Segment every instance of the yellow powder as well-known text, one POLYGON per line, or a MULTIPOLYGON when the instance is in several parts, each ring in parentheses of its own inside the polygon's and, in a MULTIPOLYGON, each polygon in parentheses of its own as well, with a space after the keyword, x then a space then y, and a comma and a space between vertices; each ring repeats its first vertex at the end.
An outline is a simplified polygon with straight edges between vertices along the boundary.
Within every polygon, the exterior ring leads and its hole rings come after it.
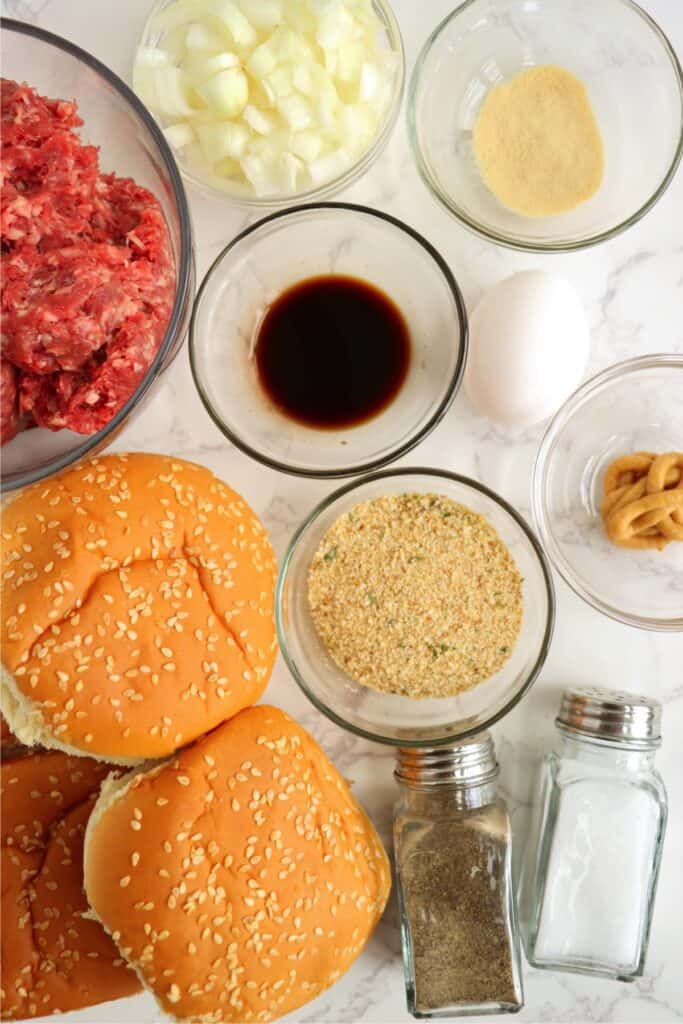
POLYGON ((569 211, 592 196, 600 186, 604 169, 604 156, 601 136, 583 83, 569 71, 554 65, 541 65, 523 71, 491 90, 481 107, 473 132, 474 150, 484 181, 501 203, 513 211, 529 217, 542 217, 569 211))

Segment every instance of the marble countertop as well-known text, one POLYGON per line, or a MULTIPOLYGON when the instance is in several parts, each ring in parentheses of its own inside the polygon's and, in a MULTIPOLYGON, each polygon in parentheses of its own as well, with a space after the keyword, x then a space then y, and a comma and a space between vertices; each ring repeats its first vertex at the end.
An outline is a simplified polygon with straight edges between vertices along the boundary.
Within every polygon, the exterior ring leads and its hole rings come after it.
MULTIPOLYGON (((601 684, 650 693, 663 701, 665 740, 657 761, 669 789, 671 812, 646 974, 632 985, 525 968, 526 1006, 517 1019, 538 1022, 649 1022, 683 1020, 683 936, 681 886, 683 863, 683 635, 648 633, 621 625, 595 612, 557 579, 557 626, 550 656, 532 691, 494 731, 501 765, 501 785, 518 824, 524 817, 534 762, 551 738, 560 691, 567 684, 601 684)), ((683 350, 683 171, 647 218, 611 242, 578 254, 545 257, 511 252, 474 237, 444 214, 417 178, 401 118, 386 152, 364 178, 343 193, 343 199, 381 207, 414 225, 443 253, 459 282, 470 310, 484 290, 511 272, 537 266, 565 274, 584 300, 592 332, 591 372, 640 353, 683 350)), ((294 478, 265 469, 232 447, 213 425, 195 393, 185 349, 142 414, 117 440, 115 448, 168 452, 204 463, 244 494, 265 521, 280 556, 295 526, 332 487, 329 483, 294 478)), ((529 516, 531 467, 542 427, 514 436, 477 417, 462 394, 434 433, 403 462, 457 470, 485 482, 529 516)), ((364 1021, 379 1024, 407 1021, 396 907, 393 901, 363 955, 334 988, 287 1019, 302 1024, 364 1021)), ((135 41, 149 6, 149 0, 2 0, 2 13, 39 24, 80 44, 128 80, 135 41)), ((370 813, 389 844, 394 793, 392 752, 346 733, 322 717, 302 696, 280 659, 265 697, 293 714, 320 741, 370 813)), ((190 192, 200 276, 230 238, 253 217, 190 192)), ((453 5, 453 0, 393 0, 406 45, 409 68, 428 33, 453 5)), ((65 1016, 65 1021, 149 1024, 163 1019, 150 997, 140 997, 65 1016)), ((644 6, 658 21, 679 53, 683 55, 683 0, 642 0, 644 6)))

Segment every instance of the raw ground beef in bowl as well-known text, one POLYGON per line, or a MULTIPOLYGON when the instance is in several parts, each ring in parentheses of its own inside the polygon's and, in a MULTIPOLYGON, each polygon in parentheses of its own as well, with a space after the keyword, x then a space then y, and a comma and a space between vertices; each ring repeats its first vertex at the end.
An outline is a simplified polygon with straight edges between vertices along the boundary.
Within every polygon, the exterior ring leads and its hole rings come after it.
POLYGON ((132 179, 100 171, 98 148, 84 143, 77 131, 83 125, 74 102, 43 97, 27 85, 3 79, 1 96, 2 148, 1 152, 2 324, 0 430, 3 445, 24 429, 37 426, 56 431, 64 428, 83 435, 93 435, 107 425, 139 387, 163 341, 175 299, 176 273, 168 227, 157 197, 132 179))

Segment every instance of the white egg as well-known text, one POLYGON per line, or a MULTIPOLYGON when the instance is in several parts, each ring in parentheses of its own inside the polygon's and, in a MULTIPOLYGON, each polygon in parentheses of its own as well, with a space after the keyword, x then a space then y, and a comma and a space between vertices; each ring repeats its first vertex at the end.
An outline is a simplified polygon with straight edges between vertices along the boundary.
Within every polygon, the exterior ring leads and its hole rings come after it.
POLYGON ((584 310, 578 294, 568 281, 558 275, 532 269, 512 275, 491 289, 478 304, 470 319, 470 346, 465 377, 465 386, 468 397, 479 413, 498 423, 517 428, 526 428, 551 416, 577 387, 584 373, 589 353, 589 330, 584 310))

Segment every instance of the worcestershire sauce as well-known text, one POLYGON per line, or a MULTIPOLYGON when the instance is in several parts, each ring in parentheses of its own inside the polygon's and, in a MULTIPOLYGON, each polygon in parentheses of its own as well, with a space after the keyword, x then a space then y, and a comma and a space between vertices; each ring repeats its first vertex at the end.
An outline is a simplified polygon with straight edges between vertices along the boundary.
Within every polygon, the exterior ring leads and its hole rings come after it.
POLYGON ((257 370, 263 388, 280 410, 294 420, 318 428, 338 428, 354 426, 378 414, 393 400, 405 381, 410 361, 410 337, 403 315, 388 296, 370 284, 350 276, 324 275, 299 282, 280 295, 268 309, 258 331, 255 348, 257 370))

